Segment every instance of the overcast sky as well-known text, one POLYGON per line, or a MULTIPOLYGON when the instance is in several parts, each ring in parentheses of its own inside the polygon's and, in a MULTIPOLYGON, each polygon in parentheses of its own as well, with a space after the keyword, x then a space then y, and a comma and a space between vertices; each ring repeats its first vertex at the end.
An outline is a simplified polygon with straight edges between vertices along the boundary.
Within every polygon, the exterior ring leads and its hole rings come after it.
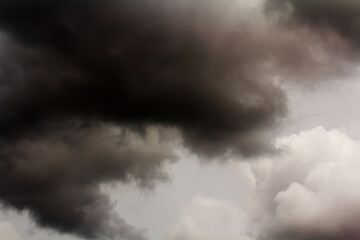
POLYGON ((94 0, 90 5, 74 4, 53 5, 38 1, 36 5, 28 6, 22 1, 0 3, 1 48, 0 103, 0 198, 2 205, 0 216, 0 240, 79 240, 84 239, 167 240, 268 240, 359 239, 360 201, 360 108, 359 60, 356 56, 360 46, 359 31, 356 24, 349 26, 348 21, 360 21, 360 2, 339 1, 308 3, 299 0, 275 1, 256 1, 230 0, 202 2, 182 1, 129 4, 127 0, 121 1, 120 7, 107 2, 100 5, 94 0))
MULTIPOLYGON (((149 239, 182 239, 180 234, 195 234, 191 239, 220 239, 225 236, 229 239, 238 239, 243 236, 238 234, 247 224, 239 212, 248 210, 252 200, 253 189, 251 176, 247 171, 247 167, 232 164, 224 164, 213 163, 201 164, 195 157, 187 156, 173 164, 166 167, 172 179, 165 183, 160 184, 152 191, 145 192, 140 191, 134 186, 117 185, 106 187, 106 191, 111 195, 114 202, 116 201, 116 210, 133 225, 146 230, 149 239), (185 221, 195 221, 187 226, 185 221), (224 217, 229 222, 224 223, 224 217), (201 233, 192 233, 197 231, 201 233)), ((360 85, 355 76, 354 78, 309 90, 293 93, 290 109, 292 114, 282 128, 281 135, 285 136, 298 135, 307 132, 316 131, 321 127, 323 133, 334 131, 340 131, 349 142, 355 142, 360 140, 360 130, 357 123, 360 119, 357 104, 360 100, 360 85)), ((20 239, 27 240, 44 239, 65 240, 82 239, 77 237, 62 236, 54 232, 41 230, 24 214, 9 210, 4 210, 1 215, 1 234, 11 240, 20 239)), ((318 149, 311 144, 307 150, 321 158, 323 153, 316 153, 318 149)), ((327 147, 337 149, 339 145, 327 147)), ((357 187, 358 182, 354 182, 353 188, 357 187)), ((334 159, 339 162, 342 159, 334 159)))

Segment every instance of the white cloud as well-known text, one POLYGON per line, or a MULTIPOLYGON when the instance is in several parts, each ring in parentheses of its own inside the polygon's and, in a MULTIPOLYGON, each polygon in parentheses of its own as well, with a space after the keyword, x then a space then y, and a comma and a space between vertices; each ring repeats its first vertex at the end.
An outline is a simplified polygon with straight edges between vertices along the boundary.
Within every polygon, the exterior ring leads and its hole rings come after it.
POLYGON ((14 228, 12 223, 10 222, 0 222, 0 239, 3 240, 21 240, 21 238, 16 232, 14 228))
POLYGON ((304 131, 299 134, 279 139, 278 145, 283 151, 280 155, 270 159, 263 159, 257 162, 250 163, 252 171, 255 177, 258 194, 259 206, 267 206, 257 213, 263 216, 270 216, 268 220, 263 217, 265 225, 278 234, 283 234, 288 237, 302 234, 304 239, 316 237, 353 239, 355 235, 360 237, 360 230, 356 225, 360 220, 360 142, 352 140, 343 132, 337 129, 327 131, 321 126, 308 131, 304 131))
POLYGON ((271 239, 282 240, 345 239, 349 240, 360 239, 360 229, 357 225, 360 221, 360 142, 349 138, 344 131, 338 129, 326 130, 321 126, 298 134, 277 139, 277 147, 282 150, 278 155, 247 162, 241 161, 237 162, 233 161, 230 165, 231 169, 237 171, 244 181, 242 185, 251 189, 246 191, 249 196, 239 206, 233 202, 220 200, 202 196, 196 196, 191 201, 181 212, 178 222, 170 235, 169 240, 228 240, 271 239))
POLYGON ((234 240, 248 240, 252 239, 248 235, 247 231, 248 221, 247 216, 233 203, 229 201, 225 201, 202 196, 195 196, 183 211, 175 228, 168 238, 171 240, 234 240))

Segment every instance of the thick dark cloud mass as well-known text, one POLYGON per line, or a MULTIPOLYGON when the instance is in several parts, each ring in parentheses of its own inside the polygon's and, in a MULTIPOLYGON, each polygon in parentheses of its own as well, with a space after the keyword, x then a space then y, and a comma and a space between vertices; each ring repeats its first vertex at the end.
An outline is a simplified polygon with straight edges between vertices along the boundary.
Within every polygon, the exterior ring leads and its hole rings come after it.
POLYGON ((5 205, 21 210, 28 209, 41 226, 90 238, 111 239, 143 239, 140 232, 129 226, 112 212, 108 198, 101 193, 99 184, 114 181, 135 182, 147 188, 167 176, 160 170, 167 160, 176 158, 166 136, 169 129, 175 129, 186 148, 203 157, 216 157, 226 154, 256 155, 272 151, 268 139, 268 130, 277 124, 286 112, 286 98, 283 92, 273 81, 274 72, 280 68, 279 74, 296 72, 307 76, 316 64, 318 73, 328 73, 331 61, 318 61, 311 50, 312 42, 308 32, 286 33, 236 15, 230 1, 226 4, 213 1, 200 2, 184 1, 23 1, 0 1, 0 155, 0 197, 5 205), (149 128, 155 128, 159 135, 154 137, 149 128))
POLYGON ((149 128, 145 137, 114 126, 105 125, 90 128, 77 128, 69 126, 65 128, 49 131, 31 138, 23 138, 3 144, 1 148, 0 183, 0 195, 6 206, 14 207, 19 210, 24 210, 28 209, 38 224, 45 227, 50 227, 62 232, 75 234, 89 238, 104 239, 116 239, 120 238, 137 240, 144 239, 141 232, 129 226, 112 211, 112 204, 106 195, 102 193, 98 183, 107 183, 115 180, 125 182, 134 181, 140 186, 151 187, 155 180, 164 180, 167 176, 160 170, 166 159, 175 159, 170 146, 159 140, 159 132, 149 128))
POLYGON ((254 154, 268 150, 268 145, 264 136, 268 127, 276 123, 285 111, 284 95, 274 85, 259 78, 256 62, 270 52, 268 46, 262 46, 260 38, 250 29, 239 25, 230 27, 230 20, 224 20, 215 14, 195 6, 158 4, 120 2, 80 1, 49 2, 1 1, 0 6, 1 50, 0 75, 0 123, 1 159, 0 196, 5 205, 21 210, 28 209, 39 225, 89 238, 110 239, 143 239, 141 232, 129 226, 113 212, 108 198, 100 192, 99 184, 111 181, 135 181, 141 186, 152 186, 155 180, 164 179, 161 167, 167 159, 174 159, 174 155, 161 133, 152 143, 146 140, 148 126, 160 126, 176 128, 183 138, 185 146, 203 156, 215 156, 231 151, 244 154, 254 154), (122 126, 122 132, 118 132, 119 128, 110 126, 122 126), (257 53, 254 48, 265 48, 257 53))
POLYGON ((268 6, 273 9, 288 9, 294 20, 307 25, 318 30, 333 30, 349 41, 357 47, 359 47, 360 41, 360 1, 356 0, 279 0, 268 0, 268 6))
POLYGON ((2 55, 8 60, 3 63, 3 83, 0 110, 3 114, 0 120, 0 128, 2 135, 13 135, 21 134, 42 120, 79 117, 135 125, 159 124, 177 127, 182 131, 187 147, 206 155, 225 152, 231 148, 235 151, 246 154, 252 154, 262 150, 265 146, 257 139, 252 139, 252 131, 274 124, 277 118, 284 113, 283 94, 269 83, 259 81, 252 62, 258 60, 260 53, 248 49, 254 37, 251 30, 243 29, 233 32, 226 32, 215 16, 211 18, 197 9, 177 9, 178 13, 170 6, 161 6, 166 10, 148 6, 111 5, 112 9, 105 4, 95 8, 80 8, 76 3, 74 8, 55 11, 52 4, 38 5, 27 7, 21 6, 23 17, 17 18, 17 10, 12 3, 2 5, 0 24, 22 46, 7 46, 2 55))

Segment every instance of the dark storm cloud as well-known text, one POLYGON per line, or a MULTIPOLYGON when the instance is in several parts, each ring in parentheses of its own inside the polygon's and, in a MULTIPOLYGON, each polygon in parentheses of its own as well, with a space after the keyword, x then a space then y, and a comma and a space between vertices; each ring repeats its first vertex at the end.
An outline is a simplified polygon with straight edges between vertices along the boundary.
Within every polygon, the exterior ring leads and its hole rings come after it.
POLYGON ((138 240, 145 239, 141 232, 130 226, 113 212, 111 203, 107 196, 102 193, 98 183, 108 183, 116 180, 126 182, 135 181, 139 186, 150 187, 157 181, 166 179, 167 175, 160 170, 166 159, 174 159, 174 155, 170 146, 159 139, 160 130, 148 129, 145 137, 122 128, 109 125, 99 125, 88 128, 80 128, 69 125, 65 128, 49 131, 45 134, 39 134, 31 139, 25 138, 3 144, 0 153, 2 161, 0 167, 0 195, 6 207, 10 207, 20 210, 29 210, 32 216, 40 226, 53 228, 61 232, 70 233, 89 238, 104 239, 117 239, 121 237, 125 239, 138 240))
POLYGON ((317 74, 326 74, 337 69, 332 61, 319 61, 313 55, 310 32, 288 33, 237 14, 232 1, 225 2, 159 1, 92 1, 0 1, 0 152, 1 156, 0 196, 5 205, 21 210, 29 210, 38 224, 60 231, 90 238, 111 239, 142 239, 141 232, 132 228, 113 212, 109 199, 101 193, 99 184, 113 181, 134 182, 143 187, 152 187, 156 181, 167 178, 161 170, 167 159, 176 159, 168 140, 176 138, 167 136, 168 128, 176 131, 188 149, 202 157, 217 157, 227 154, 257 155, 273 151, 269 139, 269 130, 277 124, 286 113, 286 98, 283 92, 273 81, 274 74, 309 75, 315 65, 317 74), (158 129, 160 136, 149 139, 148 127, 158 129))
MULTIPOLYGON (((228 33, 215 17, 209 19, 209 13, 196 12, 196 9, 177 9, 161 10, 156 8, 122 5, 121 8, 111 9, 106 6, 101 6, 96 9, 89 8, 73 9, 67 11, 33 10, 34 6, 22 10, 25 17, 17 19, 5 6, 1 6, 4 29, 24 45, 3 47, 3 57, 8 60, 2 63, 3 93, 1 97, 0 109, 3 114, 0 120, 0 133, 12 136, 30 129, 42 120, 77 117, 116 122, 122 124, 139 125, 160 124, 179 128, 183 133, 186 146, 205 155, 224 152, 231 148, 237 152, 248 154, 255 153, 262 150, 263 144, 255 139, 252 147, 248 146, 252 131, 275 123, 277 117, 281 117, 285 110, 282 93, 269 82, 259 81, 252 61, 258 61, 261 54, 252 50, 251 41, 257 41, 250 28, 228 33), (239 146, 228 146, 236 142, 239 146), (247 134, 246 140, 241 138, 247 134)), ((10 10, 15 7, 11 4, 10 10)))
POLYGON ((269 9, 281 9, 283 10, 288 9, 294 20, 307 25, 319 31, 329 30, 334 31, 353 44, 358 48, 360 44, 360 1, 356 0, 267 0, 269 9))

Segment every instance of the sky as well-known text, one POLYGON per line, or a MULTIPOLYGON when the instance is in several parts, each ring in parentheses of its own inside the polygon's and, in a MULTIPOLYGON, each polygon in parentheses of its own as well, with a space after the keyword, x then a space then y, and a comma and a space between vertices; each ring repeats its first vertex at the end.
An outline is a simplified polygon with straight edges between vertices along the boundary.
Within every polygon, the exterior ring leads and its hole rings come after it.
POLYGON ((0 239, 11 240, 237 240, 307 240, 360 239, 359 223, 360 217, 360 160, 360 111, 357 104, 360 99, 359 67, 360 27, 360 2, 347 0, 256 0, 249 2, 244 0, 196 1, 185 0, 131 1, 40 1, 0 1, 0 239))

